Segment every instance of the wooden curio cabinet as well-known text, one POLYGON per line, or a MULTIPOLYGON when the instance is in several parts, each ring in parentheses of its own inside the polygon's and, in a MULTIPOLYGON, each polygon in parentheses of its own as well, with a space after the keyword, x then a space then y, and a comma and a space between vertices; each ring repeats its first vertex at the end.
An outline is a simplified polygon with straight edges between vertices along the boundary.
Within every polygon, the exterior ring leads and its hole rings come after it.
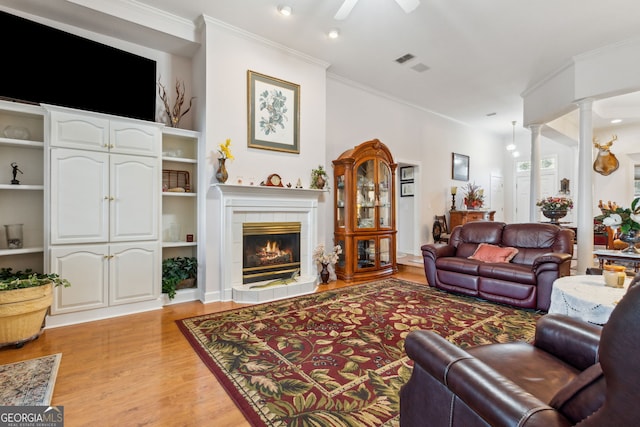
POLYGON ((377 278, 392 274, 398 270, 396 261, 395 178, 396 165, 388 148, 380 140, 375 139, 363 143, 345 152, 337 159, 333 161, 334 171, 334 241, 344 249, 336 265, 337 277, 347 282, 377 278))

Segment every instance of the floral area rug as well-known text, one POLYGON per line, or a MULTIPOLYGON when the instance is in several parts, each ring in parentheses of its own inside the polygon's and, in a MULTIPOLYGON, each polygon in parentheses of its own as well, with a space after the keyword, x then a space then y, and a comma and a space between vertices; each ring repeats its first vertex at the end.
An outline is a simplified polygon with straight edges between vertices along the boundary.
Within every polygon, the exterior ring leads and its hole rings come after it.
POLYGON ((294 298, 240 308, 176 321, 179 327, 200 357, 215 375, 253 426, 399 426, 399 390, 411 374, 412 362, 404 353, 404 338, 413 329, 431 329, 462 347, 482 344, 533 339, 536 319, 542 314, 445 293, 427 286, 392 278, 294 298))
POLYGON ((3 365, 0 365, 0 406, 50 406, 59 365, 61 360, 62 353, 51 355, 3 365))

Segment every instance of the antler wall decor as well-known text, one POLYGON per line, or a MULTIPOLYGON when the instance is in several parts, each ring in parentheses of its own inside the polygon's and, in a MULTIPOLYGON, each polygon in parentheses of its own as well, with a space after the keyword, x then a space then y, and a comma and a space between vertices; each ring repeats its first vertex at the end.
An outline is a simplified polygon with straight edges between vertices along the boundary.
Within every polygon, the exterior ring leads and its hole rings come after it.
POLYGON ((182 81, 182 86, 177 78, 176 81, 176 99, 172 109, 170 106, 164 85, 158 79, 158 93, 165 106, 165 111, 169 119, 169 125, 172 127, 177 127, 182 117, 188 113, 192 106, 192 102, 195 97, 191 98, 187 109, 183 113, 181 110, 185 100, 185 85, 182 81))
POLYGON ((611 140, 603 144, 599 144, 596 138, 593 139, 594 147, 598 148, 598 153, 593 165, 593 170, 601 175, 606 176, 611 174, 619 168, 619 162, 615 155, 610 152, 610 148, 617 139, 617 135, 613 135, 611 140))

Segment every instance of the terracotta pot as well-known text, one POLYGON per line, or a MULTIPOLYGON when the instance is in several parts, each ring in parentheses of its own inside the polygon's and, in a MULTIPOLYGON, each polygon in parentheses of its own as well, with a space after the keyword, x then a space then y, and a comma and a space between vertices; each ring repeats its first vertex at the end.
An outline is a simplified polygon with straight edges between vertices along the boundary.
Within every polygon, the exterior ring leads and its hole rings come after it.
POLYGON ((8 345, 15 345, 20 348, 25 343, 38 337, 42 332, 43 327, 46 314, 53 301, 53 287, 51 283, 42 286, 12 290, 0 291, 0 347, 8 345))

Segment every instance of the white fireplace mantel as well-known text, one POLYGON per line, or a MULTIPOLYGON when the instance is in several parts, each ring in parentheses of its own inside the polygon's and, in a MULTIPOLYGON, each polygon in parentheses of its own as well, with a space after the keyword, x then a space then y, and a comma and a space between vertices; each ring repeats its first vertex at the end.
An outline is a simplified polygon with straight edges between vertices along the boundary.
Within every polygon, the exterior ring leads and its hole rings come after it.
POLYGON ((318 199, 324 190, 287 188, 279 187, 218 184, 212 184, 212 190, 218 206, 216 214, 219 218, 215 223, 219 225, 220 251, 218 255, 220 268, 215 276, 219 280, 220 300, 251 303, 265 302, 313 292, 317 286, 317 271, 311 255, 318 241, 318 199), (248 288, 260 284, 242 285, 242 225, 246 222, 301 222, 300 243, 300 276, 296 282, 290 284, 273 286, 262 288, 248 288))

